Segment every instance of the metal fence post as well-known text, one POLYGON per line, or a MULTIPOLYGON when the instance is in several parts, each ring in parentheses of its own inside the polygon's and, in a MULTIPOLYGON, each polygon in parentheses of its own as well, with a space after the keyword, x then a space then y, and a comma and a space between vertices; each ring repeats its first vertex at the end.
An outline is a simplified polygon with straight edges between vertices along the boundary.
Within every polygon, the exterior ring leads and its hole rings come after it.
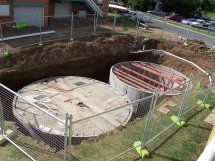
POLYGON ((113 25, 113 31, 112 29, 113 33, 115 31, 116 23, 116 14, 115 12, 113 25))
POLYGON ((98 14, 96 12, 94 15, 94 35, 96 35, 97 29, 97 22, 98 14))
POLYGON ((213 76, 215 73, 215 71, 214 71, 211 76, 212 80, 210 83, 209 81, 209 85, 207 89, 207 92, 206 92, 204 97, 203 100, 204 103, 207 103, 210 92, 211 94, 212 87, 214 83, 214 79, 213 76))
POLYGON ((74 15, 72 11, 72 13, 71 17, 72 15, 71 20, 71 32, 70 39, 72 42, 73 38, 73 34, 74 20, 74 15))
POLYGON ((69 124, 68 126, 69 122, 69 118, 68 114, 66 114, 65 123, 65 133, 64 137, 65 135, 64 142, 64 161, 67 161, 68 157, 68 136, 69 124))
POLYGON ((4 52, 4 48, 3 37, 3 29, 2 24, 0 24, 1 36, 1 42, 2 52, 4 52))
MULTIPOLYGON (((136 24, 137 36, 136 34, 137 38, 139 36, 139 32, 140 18, 140 14, 138 14, 136 24)), ((138 12, 137 11, 137 13, 138 13, 138 12)), ((137 15, 137 14, 136 13, 136 15, 137 15)))
POLYGON ((42 28, 43 22, 41 14, 40 16, 40 32, 39 45, 40 47, 42 44, 42 28))
POLYGON ((166 20, 164 19, 162 28, 162 32, 161 37, 163 37, 164 33, 165 26, 166 24, 166 20))
POLYGON ((191 25, 190 24, 186 37, 186 41, 187 41, 190 34, 191 29, 191 25))
POLYGON ((71 152, 72 135, 72 123, 73 117, 71 114, 69 117, 69 132, 68 145, 68 161, 72 160, 71 159, 70 150, 71 152))
POLYGON ((2 135, 3 135, 5 130, 4 129, 4 120, 3 107, 1 100, 1 96, 0 98, 0 130, 2 135))
POLYGON ((183 99, 179 109, 178 115, 178 119, 181 119, 181 117, 183 113, 184 109, 186 106, 187 101, 188 97, 188 94, 190 90, 192 79, 192 75, 193 77, 192 73, 189 78, 190 78, 189 83, 186 88, 185 91, 183 99))
POLYGON ((147 118, 143 133, 141 144, 142 147, 144 147, 146 143, 148 134, 148 132, 151 122, 151 120, 155 106, 156 106, 157 98, 158 96, 157 91, 154 91, 150 106, 150 107, 147 118))

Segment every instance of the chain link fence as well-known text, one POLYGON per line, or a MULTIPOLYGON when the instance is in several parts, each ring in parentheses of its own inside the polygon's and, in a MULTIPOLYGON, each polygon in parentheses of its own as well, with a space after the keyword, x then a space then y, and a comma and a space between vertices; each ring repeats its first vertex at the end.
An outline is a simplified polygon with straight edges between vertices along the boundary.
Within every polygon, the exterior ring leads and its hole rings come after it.
MULTIPOLYGON (((190 80, 179 86, 162 94, 157 91, 153 92, 151 96, 137 100, 120 107, 116 107, 111 110, 106 110, 79 120, 74 120, 66 113, 64 118, 58 118, 52 110, 48 109, 43 109, 42 101, 32 102, 23 97, 0 84, 0 121, 1 135, 29 157, 33 160, 81 160, 85 161, 90 160, 114 160, 120 158, 123 160, 131 160, 136 157, 137 152, 142 156, 147 156, 151 145, 162 134, 173 126, 183 126, 186 120, 186 114, 199 107, 204 108, 209 108, 214 106, 214 72, 209 72, 210 80, 208 75, 199 74, 190 77, 190 80), (173 91, 179 89, 183 86, 183 91, 177 95, 172 95, 173 91), (110 119, 116 115, 120 116, 120 120, 115 121, 110 119), (98 129, 90 131, 92 125, 98 129), (84 132, 80 133, 79 128, 86 129, 84 132), (120 121, 123 126, 118 126, 120 121), (87 135, 89 137, 78 137, 87 135), (103 128, 104 125, 109 127, 103 128)), ((120 18, 116 16, 110 17, 99 17, 95 14, 80 16, 74 15, 37 18, 29 20, 23 20, 18 22, 6 23, 1 24, 1 39, 3 52, 12 50, 15 48, 34 45, 42 45, 47 42, 59 40, 71 40, 78 37, 116 32, 125 33, 130 30, 139 36, 142 34, 139 22, 135 22, 127 18, 120 18), (10 44, 13 48, 7 47, 6 43, 10 44), (36 25, 29 25, 35 23, 36 25)), ((165 36, 165 31, 161 30, 161 36, 165 36)), ((164 23, 163 29, 166 27, 164 23)))
POLYGON ((213 99, 215 95, 211 90, 212 82, 208 80, 208 75, 202 74, 201 75, 190 77, 190 80, 162 94, 156 91, 150 96, 127 104, 123 106, 114 108, 110 111, 105 111, 80 120, 73 120, 73 134, 74 136, 73 141, 77 139, 78 135, 77 130, 81 126, 88 124, 87 128, 94 123, 99 128, 95 131, 104 133, 103 135, 96 137, 90 139, 72 147, 71 152, 71 156, 79 160, 125 160, 134 159, 138 153, 142 156, 146 157, 149 154, 147 149, 152 149, 159 137, 168 130, 173 127, 182 127, 186 125, 186 115, 191 113, 189 112, 202 106, 198 102, 199 99, 205 98, 204 104, 210 104, 210 107, 214 106, 214 101, 213 99), (110 117, 121 113, 128 110, 132 113, 132 117, 126 124, 121 127, 114 130, 114 125, 110 125, 110 131, 104 131, 102 130, 104 118, 110 118, 110 117), (195 92, 197 87, 195 82, 199 80, 200 77, 204 88, 202 88, 201 92, 195 92), (171 94, 182 88, 184 88, 180 94, 175 95, 171 94), (133 106, 133 110, 129 109, 133 106))
POLYGON ((30 101, 16 93, 4 86, 0 84, 1 116, 1 135, 7 140, 13 144, 24 153, 32 160, 45 160, 49 159, 54 160, 102 160, 133 159, 138 153, 143 157, 148 156, 152 145, 156 144, 155 140, 173 126, 183 127, 186 123, 186 115, 198 108, 209 108, 214 106, 214 72, 210 72, 209 76, 204 74, 193 76, 185 82, 163 93, 156 91, 149 96, 132 102, 119 107, 117 106, 108 110, 106 108, 98 113, 93 113, 87 117, 81 119, 73 120, 71 115, 65 114, 65 118, 58 118, 51 109, 44 109, 42 104, 45 100, 35 97, 38 101, 30 101), (182 93, 174 92, 180 89, 182 93), (115 116, 120 116, 118 121, 115 116))
MULTIPOLYGON (((188 43, 199 46, 203 46, 208 47, 207 45, 196 43, 189 40, 191 39, 195 39, 199 40, 198 33, 196 38, 193 32, 191 27, 181 28, 183 27, 177 27, 177 24, 173 24, 168 21, 164 19, 163 20, 151 19, 151 22, 143 22, 136 18, 135 20, 128 16, 122 16, 115 14, 110 15, 105 17, 100 17, 96 14, 77 15, 73 15, 51 16, 47 16, 28 19, 17 21, 2 23, 0 24, 1 32, 1 50, 3 54, 11 51, 17 48, 21 48, 29 46, 38 45, 43 45, 43 43, 47 43, 52 41, 67 40, 72 40, 80 37, 95 36, 99 34, 127 33, 135 35, 138 37, 151 35, 152 36, 162 40, 167 39, 171 40, 175 42, 182 42, 185 46, 189 44, 188 43)), ((212 43, 215 39, 211 38, 209 39, 213 39, 212 43)))
POLYGON ((60 119, 53 114, 50 110, 44 109, 43 110, 42 101, 30 102, 25 98, 14 92, 9 89, 1 84, 0 85, 0 115, 1 120, 0 124, 1 134, 4 138, 14 145, 25 154, 32 160, 51 160, 55 161, 62 160, 68 160, 68 149, 69 131, 69 123, 70 121, 69 116, 65 115, 65 118, 60 119))

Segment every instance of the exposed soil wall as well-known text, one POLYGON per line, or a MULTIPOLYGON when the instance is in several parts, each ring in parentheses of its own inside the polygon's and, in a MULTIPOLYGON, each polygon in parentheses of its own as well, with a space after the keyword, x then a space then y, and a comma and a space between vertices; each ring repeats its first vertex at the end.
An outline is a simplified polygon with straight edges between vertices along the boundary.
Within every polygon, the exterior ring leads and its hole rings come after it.
MULTIPOLYGON (((13 89, 17 90, 19 88, 36 80, 56 76, 69 75, 73 75, 89 77, 103 81, 108 81, 109 71, 112 65, 122 61, 135 60, 139 60, 140 58, 146 56, 137 55, 133 55, 129 54, 129 51, 138 49, 143 44, 138 44, 134 38, 130 36, 114 36, 114 37, 103 39, 105 38, 99 38, 93 41, 84 41, 86 42, 77 41, 66 43, 57 43, 49 45, 42 47, 35 47, 24 49, 11 53, 10 57, 1 59, 0 72, 0 82, 8 86, 13 89)), ((149 60, 158 61, 158 60, 154 55, 152 59, 151 55, 149 60)))
MULTIPOLYGON (((16 90, 32 82, 37 80, 55 76, 69 75, 73 75, 89 77, 103 81, 107 81, 109 76, 109 71, 111 66, 119 62, 137 60, 152 62, 169 66, 185 74, 188 74, 192 72, 196 72, 196 69, 184 63, 166 56, 153 55, 152 53, 138 54, 129 54, 129 51, 141 49, 143 44, 143 41, 139 39, 138 40, 131 36, 127 35, 115 35, 115 36, 103 38, 99 37, 96 39, 90 39, 83 41, 79 41, 56 43, 39 47, 40 46, 13 51, 8 58, 0 58, 0 82, 15 90, 16 90)), ((172 42, 153 40, 152 39, 144 43, 147 49, 157 48, 165 50, 195 62, 206 70, 213 69, 215 68, 215 54, 211 51, 205 48, 199 48, 189 45, 187 48, 180 44, 173 44, 172 42)))

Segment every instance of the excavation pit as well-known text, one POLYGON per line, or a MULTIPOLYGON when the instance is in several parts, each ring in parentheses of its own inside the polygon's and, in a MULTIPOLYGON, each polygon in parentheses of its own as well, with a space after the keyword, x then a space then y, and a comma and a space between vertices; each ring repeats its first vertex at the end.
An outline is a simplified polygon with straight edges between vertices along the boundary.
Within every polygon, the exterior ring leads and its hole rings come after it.
POLYGON ((152 95, 152 94, 156 89, 159 95, 165 94, 167 96, 169 96, 178 95, 182 93, 183 89, 185 89, 187 85, 189 78, 177 71, 165 66, 152 63, 137 61, 128 61, 130 62, 125 62, 119 63, 115 65, 111 68, 109 81, 111 86, 115 87, 124 93, 130 100, 131 101, 135 101, 142 98, 152 95))
MULTIPOLYGON (((129 102, 128 98, 116 89, 105 83, 96 80, 83 77, 69 76, 64 77, 55 77, 38 81, 26 86, 19 91, 19 94, 28 100, 42 108, 44 110, 64 121, 65 121, 66 113, 71 114, 74 122, 81 119, 103 112, 128 104, 129 102)), ((98 136, 104 133, 107 133, 118 127, 125 125, 130 120, 133 108, 129 105, 119 110, 114 110, 105 114, 73 124, 73 137, 85 138, 98 136)), ((27 126, 45 133, 61 136, 64 136, 65 129, 65 125, 37 109, 31 105, 24 102, 22 98, 15 97, 13 104, 13 114, 25 127, 27 126)))

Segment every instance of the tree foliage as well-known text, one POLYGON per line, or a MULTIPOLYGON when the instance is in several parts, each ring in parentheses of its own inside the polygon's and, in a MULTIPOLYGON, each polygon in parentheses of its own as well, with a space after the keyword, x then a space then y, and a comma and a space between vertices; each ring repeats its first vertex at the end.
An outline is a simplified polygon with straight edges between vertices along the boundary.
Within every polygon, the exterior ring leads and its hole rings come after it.
POLYGON ((183 15, 188 15, 191 13, 204 10, 212 12, 215 11, 215 0, 122 0, 126 5, 138 10, 144 11, 158 7, 168 12, 174 11, 183 15))

